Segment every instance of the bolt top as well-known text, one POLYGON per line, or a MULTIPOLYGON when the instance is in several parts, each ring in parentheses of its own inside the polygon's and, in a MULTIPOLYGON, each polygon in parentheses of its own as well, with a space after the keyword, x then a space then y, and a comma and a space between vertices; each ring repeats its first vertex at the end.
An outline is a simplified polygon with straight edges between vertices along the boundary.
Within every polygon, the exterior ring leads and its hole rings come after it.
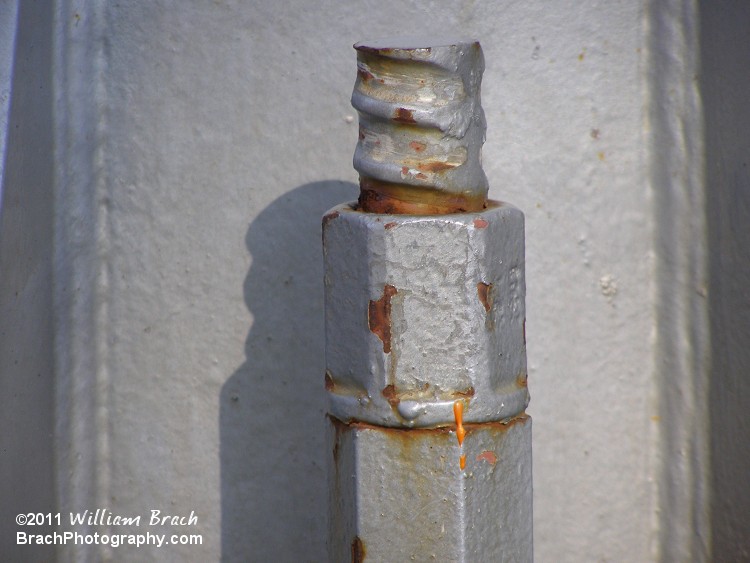
POLYGON ((397 37, 356 43, 358 75, 351 102, 359 114, 359 140, 354 157, 354 167, 360 174, 360 207, 366 211, 380 213, 431 214, 482 210, 486 202, 488 183, 481 166, 481 147, 484 141, 486 123, 480 100, 480 89, 484 60, 479 42, 471 39, 397 37))

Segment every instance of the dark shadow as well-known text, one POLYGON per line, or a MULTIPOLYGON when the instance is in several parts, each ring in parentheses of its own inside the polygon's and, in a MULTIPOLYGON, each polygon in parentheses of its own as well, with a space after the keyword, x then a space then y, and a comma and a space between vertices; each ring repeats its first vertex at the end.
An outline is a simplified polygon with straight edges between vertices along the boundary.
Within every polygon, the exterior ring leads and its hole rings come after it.
MULTIPOLYGON (((54 34, 54 6, 47 0, 38 2, 19 2, 15 50, 0 206, 0 561, 54 561, 55 545, 18 544, 17 533, 37 534, 53 532, 54 526, 17 526, 16 515, 27 513, 56 513, 54 435, 55 386, 53 332, 53 201, 54 193, 53 110, 54 98, 52 74, 54 34)), ((1 12, 8 17, 13 10, 6 6, 1 12)), ((3 21, 2 25, 15 27, 16 21, 3 21)))
POLYGON ((712 560, 719 562, 750 561, 750 135, 750 37, 747 32, 750 21, 750 4, 742 2, 702 0, 700 4, 701 38, 701 90, 704 108, 709 269, 709 306, 711 337, 710 411, 711 501, 712 560))
POLYGON ((220 433, 222 561, 325 561, 327 497, 325 433, 323 264, 321 236, 321 218, 325 211, 337 204, 355 199, 358 190, 354 184, 337 181, 321 181, 298 187, 272 202, 249 226, 245 242, 253 260, 244 284, 244 300, 254 319, 245 346, 247 359, 225 383, 220 395, 220 433))

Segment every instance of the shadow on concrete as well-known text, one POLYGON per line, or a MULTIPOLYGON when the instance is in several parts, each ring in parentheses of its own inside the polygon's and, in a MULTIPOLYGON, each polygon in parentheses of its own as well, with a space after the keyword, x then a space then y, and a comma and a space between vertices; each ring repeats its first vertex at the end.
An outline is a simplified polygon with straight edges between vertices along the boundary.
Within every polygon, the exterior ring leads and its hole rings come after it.
POLYGON ((53 116, 54 96, 52 75, 54 24, 54 12, 51 2, 18 2, 17 24, 13 16, 15 8, 10 2, 0 8, 0 24, 8 27, 1 33, 12 33, 12 25, 17 27, 5 154, 0 200, 0 561, 53 561, 55 545, 17 544, 17 532, 36 534, 53 532, 51 527, 16 526, 16 514, 56 513, 54 437, 55 384, 53 296, 54 187, 53 116))
POLYGON ((351 183, 336 181, 321 181, 298 187, 272 202, 249 226, 245 242, 253 260, 244 284, 244 298, 254 320, 245 344, 246 360, 222 387, 220 399, 220 432, 222 561, 324 561, 327 503, 325 453, 325 435, 323 263, 321 237, 321 218, 325 211, 339 203, 356 199, 357 187, 351 183))
POLYGON ((711 337, 711 368, 709 390, 711 479, 711 533, 713 561, 750 561, 750 292, 750 136, 750 106, 747 101, 750 84, 750 42, 746 31, 750 20, 750 4, 741 2, 712 2, 700 1, 701 43, 701 89, 704 111, 706 158, 706 180, 709 263, 709 306, 711 337))

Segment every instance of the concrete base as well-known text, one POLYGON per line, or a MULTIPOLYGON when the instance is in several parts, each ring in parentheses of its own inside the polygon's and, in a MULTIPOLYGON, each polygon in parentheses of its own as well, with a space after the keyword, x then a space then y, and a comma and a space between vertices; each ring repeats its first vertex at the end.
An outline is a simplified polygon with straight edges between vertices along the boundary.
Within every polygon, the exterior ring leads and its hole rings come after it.
POLYGON ((529 562, 533 560, 532 539, 532 506, 531 419, 524 414, 506 423, 470 424, 460 449, 454 429, 393 429, 358 423, 346 424, 330 417, 329 432, 333 469, 330 473, 331 517, 328 559, 333 562, 394 561, 529 562), (466 456, 465 468, 461 471, 459 459, 462 454, 466 456))

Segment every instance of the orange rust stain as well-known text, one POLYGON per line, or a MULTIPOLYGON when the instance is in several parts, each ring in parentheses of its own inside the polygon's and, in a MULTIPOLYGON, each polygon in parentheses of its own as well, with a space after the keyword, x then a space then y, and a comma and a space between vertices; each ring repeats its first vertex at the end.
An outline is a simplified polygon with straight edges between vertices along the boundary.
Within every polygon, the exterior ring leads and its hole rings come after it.
POLYGON ((475 218, 473 222, 475 228, 480 229, 486 228, 488 226, 488 222, 485 220, 481 218, 475 218))
POLYGON ((470 387, 464 391, 456 391, 452 394, 457 397, 462 397, 469 398, 474 396, 475 394, 475 390, 473 386, 470 387))
POLYGON ((398 225, 397 224, 396 222, 389 222, 385 224, 384 225, 384 229, 388 230, 398 225))
POLYGON ((528 385, 528 375, 525 373, 521 373, 516 377, 516 382, 519 387, 527 387, 528 385))
POLYGON ((404 108, 397 108, 394 113, 393 120, 400 123, 411 124, 415 124, 416 120, 414 119, 412 111, 404 108))
POLYGON ((494 284, 487 284, 483 282, 479 282, 477 285, 477 290, 480 302, 482 303, 484 307, 486 312, 489 312, 492 306, 492 296, 490 292, 494 284))
POLYGON ((404 176, 408 175, 409 171, 409 168, 405 166, 401 168, 401 174, 404 176))
POLYGON ((368 314, 368 321, 369 329, 380 338, 383 344, 383 349, 384 353, 390 353, 391 349, 391 298, 398 293, 394 286, 386 284, 383 291, 383 295, 378 301, 369 301, 368 314))
POLYGON ((438 172, 446 170, 455 168, 455 165, 441 161, 433 161, 429 162, 421 162, 416 165, 417 169, 423 172, 438 172))
POLYGON ((364 544, 361 539, 356 535, 352 542, 351 547, 351 559, 352 563, 360 563, 364 562, 366 553, 364 544))
POLYGON ((661 418, 659 415, 653 415, 652 417, 651 415, 651 420, 654 422, 660 422, 661 418))
POLYGON ((428 179, 428 176, 420 172, 415 175, 415 179, 426 180, 428 179))
POLYGON ((454 416, 456 424, 456 434, 458 442, 460 446, 462 445, 466 434, 466 431, 463 425, 463 415, 464 405, 462 400, 455 401, 453 406, 454 416))
POLYGON ((332 377, 330 373, 326 371, 325 376, 325 389, 331 393, 334 389, 334 382, 332 377))
POLYGON ((606 157, 604 152, 598 152, 597 154, 598 158, 600 161, 604 161, 606 157))
POLYGON ((397 394, 396 389, 394 384, 389 384, 381 391, 382 395, 386 398, 389 404, 393 407, 398 406, 400 400, 397 394))
POLYGON ((409 143, 409 145, 415 152, 422 152, 426 149, 427 145, 424 143, 416 141, 413 141, 409 143))
MULTIPOLYGON (((370 178, 360 176, 360 184, 359 209, 366 212, 386 214, 402 214, 425 215, 479 211, 486 208, 485 199, 485 194, 466 195, 446 192, 427 186, 419 186, 384 182, 370 178)), ((409 170, 405 166, 403 170, 405 177, 409 170)))
POLYGON ((464 470, 466 465, 466 454, 462 454, 459 459, 459 463, 461 471, 462 470, 464 470))
POLYGON ((485 450, 476 457, 476 461, 485 461, 494 466, 497 462, 497 456, 494 451, 489 451, 485 450))
POLYGON ((339 213, 338 211, 334 211, 334 212, 324 215, 322 220, 323 224, 324 225, 325 225, 332 220, 337 219, 335 218, 339 217, 339 213))
POLYGON ((360 67, 359 67, 357 71, 358 75, 366 82, 373 78, 374 78, 373 74, 366 70, 360 67))

